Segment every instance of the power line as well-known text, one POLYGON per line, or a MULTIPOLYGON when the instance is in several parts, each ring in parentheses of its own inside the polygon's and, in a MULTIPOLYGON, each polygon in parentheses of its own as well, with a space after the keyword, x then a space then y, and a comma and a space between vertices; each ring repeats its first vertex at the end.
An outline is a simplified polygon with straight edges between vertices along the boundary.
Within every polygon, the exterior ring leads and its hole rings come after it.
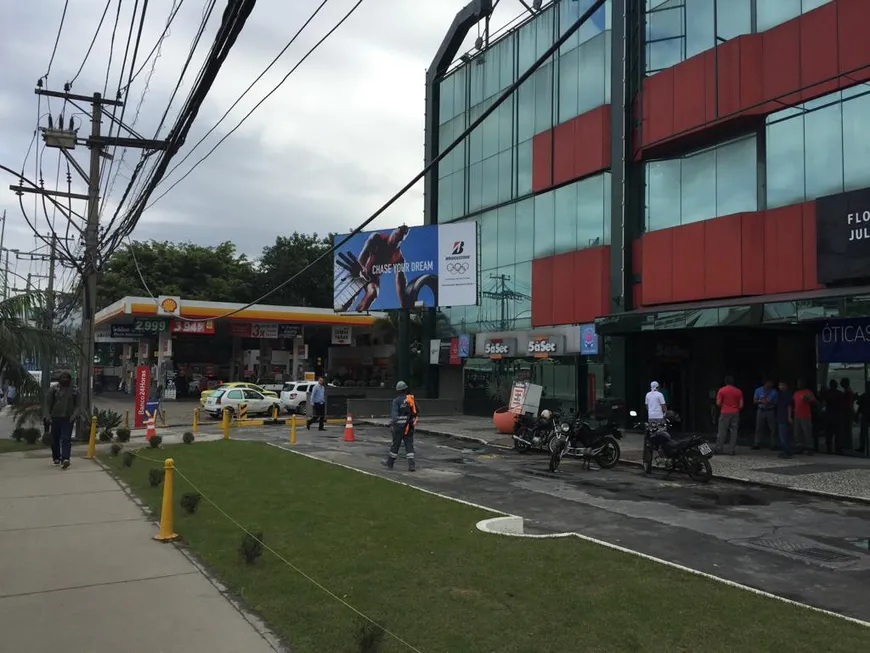
POLYGON ((78 70, 71 80, 67 83, 70 89, 74 83, 78 78, 82 71, 91 53, 102 27, 112 0, 107 0, 106 4, 93 37, 87 50, 84 58, 78 70))
POLYGON ((59 42, 63 29, 69 2, 69 0, 65 0, 63 9, 51 56, 46 72, 41 79, 47 79, 50 73, 57 50, 59 42))
MULTIPOLYGON (((255 300, 238 308, 207 319, 212 320, 228 318, 261 302, 291 283, 332 254, 379 217, 420 181, 460 144, 507 100, 546 62, 550 59, 569 38, 599 9, 604 5, 605 0, 595 0, 592 4, 536 61, 496 98, 494 102, 488 107, 457 137, 403 187, 369 217, 354 229, 341 240, 294 274, 255 300)), ((182 318, 186 321, 193 322, 208 321, 199 318, 182 318)), ((142 279, 142 271, 136 265, 138 276, 142 279)), ((150 295, 156 305, 157 297, 150 295)))
POLYGON ((114 46, 116 33, 120 17, 122 0, 118 0, 118 5, 115 18, 110 40, 110 48, 103 90, 102 94, 105 96, 108 90, 108 85, 114 51, 114 46))
POLYGON ((184 3, 184 0, 173 0, 173 5, 170 10, 170 14, 163 31, 159 37, 157 42, 146 57, 141 66, 131 77, 123 90, 128 90, 130 85, 138 77, 148 64, 152 57, 157 53, 159 59, 159 50, 164 40, 169 34, 169 29, 178 12, 184 3))

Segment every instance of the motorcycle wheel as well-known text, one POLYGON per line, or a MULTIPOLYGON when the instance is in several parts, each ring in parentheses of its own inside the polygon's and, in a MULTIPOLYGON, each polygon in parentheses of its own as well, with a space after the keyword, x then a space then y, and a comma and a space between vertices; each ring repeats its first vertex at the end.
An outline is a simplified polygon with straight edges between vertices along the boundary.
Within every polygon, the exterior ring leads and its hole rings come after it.
POLYGON ((549 450, 551 454, 557 452, 559 448, 559 444, 560 442, 557 436, 552 435, 548 441, 546 449, 549 450))
POLYGON ((653 450, 649 443, 645 443, 643 453, 643 470, 645 474, 650 475, 652 471, 653 455, 653 450))
POLYGON ((565 448, 560 444, 555 451, 551 453, 549 464, 549 471, 554 473, 558 471, 563 454, 565 448))
POLYGON ((687 473, 692 480, 701 483, 708 483, 712 477, 712 468, 708 459, 695 452, 688 452, 684 458, 684 465, 687 473))
POLYGON ((620 459, 621 451, 618 443, 615 438, 608 436, 605 440, 604 447, 600 453, 596 456, 595 461, 602 469, 609 469, 615 466, 620 459))

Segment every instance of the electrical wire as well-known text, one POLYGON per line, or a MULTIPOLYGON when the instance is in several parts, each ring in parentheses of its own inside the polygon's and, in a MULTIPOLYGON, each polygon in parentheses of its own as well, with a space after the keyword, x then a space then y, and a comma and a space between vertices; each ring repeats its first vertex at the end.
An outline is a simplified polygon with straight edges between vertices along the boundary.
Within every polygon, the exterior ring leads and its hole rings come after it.
MULTIPOLYGON (((589 8, 573 23, 565 31, 536 61, 496 98, 494 102, 457 137, 403 187, 383 205, 342 239, 297 272, 255 300, 240 307, 211 318, 179 318, 189 322, 201 322, 228 318, 258 304, 305 274, 312 268, 331 255, 353 237, 379 217, 420 181, 460 144, 507 100, 543 65, 547 62, 572 35, 599 9, 604 5, 605 0, 595 0, 589 8)), ((144 281, 141 269, 136 265, 140 280, 144 281)), ((149 292, 156 305, 159 299, 149 292)))
POLYGON ((148 64, 156 52, 159 59, 159 52, 164 40, 169 34, 169 29, 177 14, 185 0, 173 0, 173 5, 170 10, 170 13, 163 31, 157 41, 140 67, 130 78, 127 85, 121 90, 127 91, 132 83, 142 72, 148 64))
POLYGON ((84 58, 78 70, 71 80, 67 84, 70 89, 74 83, 78 78, 87 62, 100 32, 112 0, 107 0, 106 4, 93 37, 87 50, 84 58))
POLYGON ((348 20, 361 5, 364 0, 358 0, 348 12, 318 41, 304 55, 290 70, 275 87, 274 87, 228 132, 202 157, 183 175, 159 196, 149 203, 146 208, 150 208, 166 195, 191 174, 196 168, 213 154, 216 149, 241 127, 266 100, 279 90, 287 80, 304 62, 310 56, 336 31, 348 20))
POLYGON ((110 46, 103 91, 103 96, 105 96, 108 90, 108 86, 114 51, 114 48, 116 33, 120 17, 122 0, 118 0, 118 5, 110 40, 110 46))
POLYGON ((56 54, 59 42, 63 29, 69 2, 69 0, 65 0, 60 22, 53 47, 50 59, 46 72, 41 79, 47 79, 50 73, 56 54))

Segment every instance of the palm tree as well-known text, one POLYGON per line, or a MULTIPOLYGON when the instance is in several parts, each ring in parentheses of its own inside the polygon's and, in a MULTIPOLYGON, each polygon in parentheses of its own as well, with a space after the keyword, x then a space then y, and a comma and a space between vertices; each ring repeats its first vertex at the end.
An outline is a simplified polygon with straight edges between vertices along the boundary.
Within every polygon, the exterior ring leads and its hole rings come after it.
POLYGON ((79 352, 78 345, 66 335, 36 326, 46 310, 43 293, 29 293, 0 301, 0 377, 15 384, 17 392, 15 410, 18 425, 25 421, 34 421, 34 417, 40 416, 44 399, 40 384, 24 365, 24 360, 54 360, 57 355, 73 355, 79 352))

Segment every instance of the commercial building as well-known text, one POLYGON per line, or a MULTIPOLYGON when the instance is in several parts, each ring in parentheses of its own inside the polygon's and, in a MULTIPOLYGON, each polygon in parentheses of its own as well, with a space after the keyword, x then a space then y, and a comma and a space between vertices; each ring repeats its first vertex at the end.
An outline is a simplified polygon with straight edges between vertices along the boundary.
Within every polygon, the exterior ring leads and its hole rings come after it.
MULTIPOLYGON (((590 399, 607 392, 639 404, 650 380, 662 382, 689 429, 713 429, 712 396, 727 372, 749 393, 767 377, 822 385, 848 375, 856 392, 864 392, 870 351, 861 338, 870 324, 870 231, 870 135, 863 118, 870 110, 870 42, 862 35, 870 17, 870 3, 860 0, 609 0, 488 119, 440 163, 426 183, 426 221, 432 223, 473 220, 480 225, 481 296, 478 306, 444 310, 455 332, 528 339, 573 329, 578 334, 555 361, 517 352, 516 359, 488 357, 480 347, 464 364, 464 386, 494 385, 520 367, 539 380, 550 374, 551 395, 570 396, 584 409, 590 399)), ((529 4, 533 11, 507 32, 484 39, 481 47, 456 60, 463 38, 492 12, 492 1, 475 0, 459 14, 428 72, 426 152, 430 161, 508 88, 594 2, 571 0, 529 4)), ((754 417, 749 406, 743 420, 749 425, 754 417)))

